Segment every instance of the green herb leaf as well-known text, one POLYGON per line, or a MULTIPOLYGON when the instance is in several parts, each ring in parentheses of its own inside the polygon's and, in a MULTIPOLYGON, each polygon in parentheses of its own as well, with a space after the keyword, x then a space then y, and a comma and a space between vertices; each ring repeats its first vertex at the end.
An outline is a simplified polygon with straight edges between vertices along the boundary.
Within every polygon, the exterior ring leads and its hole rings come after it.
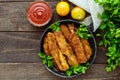
POLYGON ((54 31, 59 32, 60 30, 60 23, 58 22, 56 22, 49 27, 49 28, 53 30, 51 31, 54 31))
POLYGON ((119 0, 114 0, 113 5, 115 5, 119 3, 119 0))
POLYGON ((97 17, 100 19, 102 19, 102 16, 99 12, 97 17))
POLYGON ((84 74, 86 73, 86 69, 88 69, 84 66, 81 66, 81 71, 80 72, 84 74))
POLYGON ((100 24, 99 29, 104 30, 105 29, 107 25, 105 23, 101 23, 101 26, 100 24))
POLYGON ((42 59, 42 63, 45 64, 47 64, 47 60, 46 59, 42 59))
POLYGON ((115 38, 120 38, 120 29, 116 29, 115 38))
POLYGON ((115 24, 111 21, 109 21, 108 24, 109 27, 113 29, 115 26, 115 24))
POLYGON ((44 53, 40 52, 39 54, 38 52, 38 56, 42 58, 46 58, 46 55, 44 53))
POLYGON ((90 63, 88 61, 85 65, 86 67, 90 66, 90 63))
POLYGON ((48 61, 47 65, 48 65, 49 68, 53 68, 54 66, 54 62, 52 61, 48 61))
POLYGON ((70 67, 66 72, 67 75, 70 76, 73 74, 75 74, 84 73, 82 74, 86 73, 87 68, 90 64, 88 61, 87 63, 82 65, 70 66, 70 67))
POLYGON ((102 42, 101 40, 99 43, 99 46, 103 46, 104 44, 103 40, 102 42))
POLYGON ((111 67, 108 66, 105 68, 106 72, 110 72, 112 70, 111 67))
POLYGON ((98 37, 103 36, 99 33, 97 33, 96 36, 98 37))
POLYGON ((109 14, 107 12, 103 12, 102 15, 102 20, 105 21, 109 21, 110 20, 110 16, 106 15, 109 14))
POLYGON ((118 14, 119 10, 120 9, 115 9, 113 12, 114 16, 116 14, 118 14))
POLYGON ((54 66, 54 64, 52 56, 48 56, 44 53, 40 52, 39 54, 38 52, 38 56, 42 59, 42 63, 47 65, 49 68, 53 68, 54 66))
POLYGON ((69 77, 70 76, 72 75, 72 71, 71 70, 67 70, 66 73, 69 77))
POLYGON ((92 36, 89 32, 87 28, 83 23, 82 25, 79 25, 81 26, 77 29, 76 34, 81 38, 87 39, 92 37, 92 36))
POLYGON ((52 60, 53 59, 52 56, 47 56, 47 60, 52 60))

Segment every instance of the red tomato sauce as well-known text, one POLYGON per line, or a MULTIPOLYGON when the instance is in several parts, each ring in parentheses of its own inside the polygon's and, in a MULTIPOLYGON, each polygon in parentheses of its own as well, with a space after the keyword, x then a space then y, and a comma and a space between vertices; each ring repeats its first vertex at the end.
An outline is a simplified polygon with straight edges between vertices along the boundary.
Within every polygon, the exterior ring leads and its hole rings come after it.
POLYGON ((52 15, 52 11, 49 5, 45 2, 41 1, 42 2, 35 2, 31 4, 27 11, 28 16, 27 14, 28 17, 33 23, 38 24, 42 24, 46 22, 50 19, 52 15))

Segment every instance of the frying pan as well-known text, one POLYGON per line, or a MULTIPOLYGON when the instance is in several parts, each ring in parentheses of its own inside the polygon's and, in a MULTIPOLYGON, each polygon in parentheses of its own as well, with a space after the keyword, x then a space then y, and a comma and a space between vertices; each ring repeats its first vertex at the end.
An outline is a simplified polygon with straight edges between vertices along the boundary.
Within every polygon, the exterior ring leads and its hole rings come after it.
MULTIPOLYGON (((88 70, 90 66, 91 66, 95 59, 97 50, 96 43, 96 41, 94 37, 92 31, 93 33, 93 27, 92 26, 93 24, 92 23, 88 26, 87 27, 88 30, 92 36, 92 38, 89 38, 88 41, 91 47, 92 51, 92 55, 88 61, 90 64, 87 68, 88 70)), ((65 72, 62 72, 58 71, 55 67, 53 68, 49 68, 46 64, 45 66, 47 69, 49 71, 55 75, 63 78, 71 78, 76 77, 81 75, 83 73, 80 73, 76 75, 67 76, 65 72)), ((43 42, 45 37, 48 32, 52 31, 49 27, 45 29, 40 39, 40 52, 44 52, 45 54, 43 47, 43 42)), ((61 24, 65 24, 72 23, 77 27, 78 27, 82 24, 77 21, 69 19, 65 19, 65 20, 56 21, 59 22, 61 24)))

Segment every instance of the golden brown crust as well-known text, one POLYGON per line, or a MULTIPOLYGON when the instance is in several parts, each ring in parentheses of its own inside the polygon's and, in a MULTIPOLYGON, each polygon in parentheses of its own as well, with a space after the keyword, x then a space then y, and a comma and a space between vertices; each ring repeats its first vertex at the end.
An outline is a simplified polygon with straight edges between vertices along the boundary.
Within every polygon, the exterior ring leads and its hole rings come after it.
POLYGON ((44 50, 47 56, 50 56, 49 46, 48 45, 47 38, 45 37, 43 45, 44 50))
POLYGON ((69 66, 66 59, 61 50, 59 50, 59 56, 62 68, 62 71, 65 71, 69 69, 69 66))
POLYGON ((54 32, 56 39, 57 42, 59 47, 63 54, 67 57, 68 61, 69 62, 71 62, 68 64, 73 65, 78 65, 78 62, 74 54, 71 53, 69 49, 70 47, 68 43, 66 41, 64 37, 61 32, 62 31, 58 32, 54 32))
POLYGON ((55 39, 55 37, 53 33, 49 32, 47 35, 48 43, 48 47, 49 45, 50 52, 55 62, 60 70, 62 70, 62 66, 61 66, 59 57, 59 53, 55 39))
POLYGON ((62 52, 58 47, 56 42, 55 35, 54 34, 49 32, 47 35, 48 43, 48 47, 49 45, 50 52, 55 62, 55 63, 59 69, 61 71, 65 71, 69 69, 69 66, 65 57, 62 53, 62 52))
POLYGON ((75 33, 75 28, 74 24, 68 24, 68 27, 71 33, 75 33))
POLYGON ((66 25, 62 24, 61 24, 60 28, 61 26, 61 31, 64 36, 68 41, 69 39, 70 33, 71 33, 66 25))
POLYGON ((75 32, 75 28, 74 24, 68 24, 69 29, 71 33, 70 38, 70 43, 75 52, 77 59, 79 63, 86 63, 87 62, 87 58, 85 54, 86 54, 84 50, 83 46, 81 42, 81 40, 77 35, 75 32))
POLYGON ((91 54, 92 56, 92 51, 88 41, 85 39, 81 39, 81 41, 83 45, 86 55, 87 59, 90 59, 91 54))
POLYGON ((87 61, 87 60, 83 46, 79 38, 76 34, 72 33, 74 34, 72 34, 73 36, 71 40, 71 45, 75 51, 76 56, 79 63, 86 63, 87 61))

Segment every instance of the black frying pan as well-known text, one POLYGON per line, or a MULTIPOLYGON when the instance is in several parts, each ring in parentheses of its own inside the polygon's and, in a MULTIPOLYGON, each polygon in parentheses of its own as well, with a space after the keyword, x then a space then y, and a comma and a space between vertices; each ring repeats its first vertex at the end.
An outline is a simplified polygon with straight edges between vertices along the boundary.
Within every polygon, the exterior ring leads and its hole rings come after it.
MULTIPOLYGON (((89 65, 87 69, 90 67, 94 61, 96 56, 97 47, 96 46, 96 42, 92 32, 93 30, 92 24, 93 25, 91 22, 90 26, 87 27, 89 31, 92 35, 92 38, 89 38, 88 40, 92 49, 92 53, 93 53, 91 57, 88 62, 90 63, 90 66, 89 65)), ((65 73, 66 72, 61 72, 59 71, 55 68, 51 69, 47 67, 47 65, 44 66, 49 70, 47 71, 49 71, 54 74, 60 77, 65 78, 72 78, 78 76, 82 75, 80 74, 82 73, 80 73, 76 75, 67 76, 65 73)), ((45 37, 47 33, 51 31, 52 30, 48 27, 49 28, 46 28, 42 35, 40 39, 40 52, 44 52, 43 46, 43 42, 45 37)), ((72 23, 77 27, 78 27, 82 24, 74 20, 68 19, 65 20, 64 20, 57 21, 61 23, 61 24, 64 23, 62 24, 72 23)))

